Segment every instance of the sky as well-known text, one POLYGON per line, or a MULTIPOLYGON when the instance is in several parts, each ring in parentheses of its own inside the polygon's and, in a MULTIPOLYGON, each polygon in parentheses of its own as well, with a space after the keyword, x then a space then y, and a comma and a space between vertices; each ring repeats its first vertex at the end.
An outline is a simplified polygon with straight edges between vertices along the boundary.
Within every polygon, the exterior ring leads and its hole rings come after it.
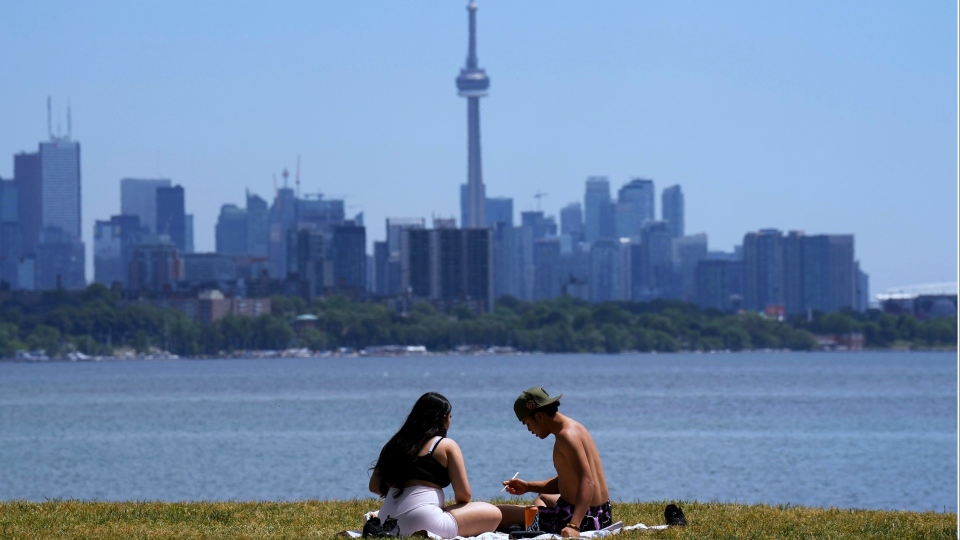
MULTIPOLYGON (((487 196, 513 197, 515 213, 539 208, 549 215, 583 198, 587 176, 608 176, 613 193, 635 177, 654 179, 658 199, 663 188, 680 184, 686 199, 686 233, 707 233, 710 250, 732 251, 747 232, 768 228, 817 234, 855 234, 856 259, 870 276, 871 295, 902 286, 958 281, 957 3, 948 1, 656 2, 478 0, 478 59, 492 81, 489 96, 481 100, 482 160, 487 196)), ((47 96, 53 99, 53 131, 66 134, 69 102, 72 138, 81 143, 82 217, 88 259, 92 259, 93 223, 119 213, 121 178, 168 178, 185 188, 186 210, 194 215, 196 250, 213 252, 215 223, 222 203, 244 204, 246 190, 270 200, 285 168, 292 188, 300 158, 300 193, 345 199, 349 216, 363 212, 369 243, 384 239, 387 217, 459 217, 459 184, 466 182, 466 100, 457 96, 454 81, 467 56, 467 1, 150 1, 6 2, 0 8, 0 161, 0 177, 12 179, 13 157, 47 139, 47 96)))

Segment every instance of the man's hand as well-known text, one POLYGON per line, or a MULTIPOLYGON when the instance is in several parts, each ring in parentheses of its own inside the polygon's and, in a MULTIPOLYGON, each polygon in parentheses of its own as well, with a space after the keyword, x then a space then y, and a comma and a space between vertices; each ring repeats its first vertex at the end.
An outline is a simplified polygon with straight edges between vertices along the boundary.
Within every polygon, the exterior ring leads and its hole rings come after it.
POLYGON ((561 531, 561 537, 568 538, 580 538, 580 533, 578 530, 568 526, 565 526, 561 531))
POLYGON ((518 478, 515 478, 510 480, 504 481, 503 484, 505 487, 506 491, 512 495, 521 495, 526 493, 529 491, 529 487, 526 481, 518 478))

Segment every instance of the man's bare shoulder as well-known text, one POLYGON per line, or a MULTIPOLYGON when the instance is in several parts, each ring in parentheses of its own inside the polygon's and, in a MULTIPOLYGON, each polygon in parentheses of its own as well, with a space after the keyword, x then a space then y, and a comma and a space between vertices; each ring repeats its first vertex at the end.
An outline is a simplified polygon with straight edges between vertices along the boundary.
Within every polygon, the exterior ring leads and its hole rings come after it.
POLYGON ((590 436, 582 424, 568 417, 565 417, 560 430, 557 434, 556 438, 558 446, 562 443, 564 447, 572 447, 581 445, 586 437, 590 436))

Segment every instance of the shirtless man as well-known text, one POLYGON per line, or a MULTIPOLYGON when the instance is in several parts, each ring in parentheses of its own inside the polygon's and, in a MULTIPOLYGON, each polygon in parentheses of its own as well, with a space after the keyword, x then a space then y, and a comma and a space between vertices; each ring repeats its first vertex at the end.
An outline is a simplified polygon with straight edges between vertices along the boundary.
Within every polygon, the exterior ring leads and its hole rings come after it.
MULTIPOLYGON (((538 506, 540 530, 546 533, 559 534, 563 537, 578 537, 581 531, 598 530, 612 524, 612 514, 607 486, 599 454, 593 439, 585 427, 578 422, 558 412, 560 396, 551 397, 541 387, 531 387, 519 395, 514 404, 515 414, 531 433, 542 439, 554 435, 553 461, 557 476, 548 480, 530 481, 516 478, 502 482, 511 495, 520 495, 530 492, 539 493, 533 503, 538 506)), ((502 519, 499 529, 504 530, 512 525, 524 525, 524 506, 500 505, 502 519)))

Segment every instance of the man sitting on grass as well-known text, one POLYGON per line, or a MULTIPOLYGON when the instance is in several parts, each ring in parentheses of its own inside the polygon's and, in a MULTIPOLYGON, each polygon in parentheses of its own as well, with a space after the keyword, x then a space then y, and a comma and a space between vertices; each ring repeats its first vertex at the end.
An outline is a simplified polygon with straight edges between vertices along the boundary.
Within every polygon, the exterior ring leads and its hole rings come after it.
MULTIPOLYGON (((514 403, 514 413, 534 436, 544 439, 550 435, 554 435, 553 461, 557 476, 548 480, 530 481, 516 478, 502 482, 512 496, 531 492, 539 493, 533 503, 539 507, 539 529, 546 533, 559 534, 564 537, 578 537, 581 531, 599 530, 613 523, 609 494, 598 450, 589 432, 578 422, 558 412, 560 396, 551 397, 541 387, 532 387, 521 393, 514 403)), ((505 530, 512 526, 524 524, 524 506, 498 505, 503 515, 499 530, 505 530)))

